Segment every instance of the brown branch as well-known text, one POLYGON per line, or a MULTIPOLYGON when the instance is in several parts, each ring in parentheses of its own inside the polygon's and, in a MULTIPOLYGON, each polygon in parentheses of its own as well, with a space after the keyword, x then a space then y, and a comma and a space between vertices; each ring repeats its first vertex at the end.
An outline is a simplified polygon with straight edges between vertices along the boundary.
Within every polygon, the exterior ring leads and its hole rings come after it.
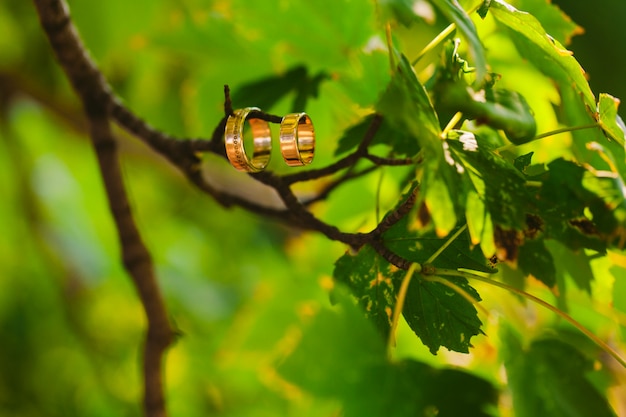
POLYGON ((374 155, 370 154, 371 153, 366 153, 363 157, 369 160, 375 164, 379 166, 403 166, 414 165, 417 161, 412 158, 387 158, 374 155))
POLYGON ((386 261, 395 266, 399 268, 404 270, 408 270, 412 262, 398 255, 386 247, 380 239, 374 239, 368 243, 386 260, 386 261))
POLYGON ((148 319, 148 327, 144 350, 143 366, 144 378, 144 407, 146 416, 166 416, 166 411, 162 375, 162 359, 165 351, 174 339, 174 331, 170 325, 161 293, 154 272, 151 257, 141 237, 134 221, 123 181, 116 150, 116 143, 112 135, 106 115, 103 108, 102 114, 89 114, 91 136, 98 159, 101 174, 103 178, 111 211, 118 231, 122 253, 123 264, 133 280, 148 319))
POLYGON ((317 231, 325 235, 330 239, 345 243, 355 248, 359 248, 368 241, 367 234, 359 233, 348 233, 340 231, 337 227, 326 223, 314 216, 298 199, 291 189, 290 186, 283 181, 283 177, 276 176, 270 172, 262 172, 250 175, 262 183, 275 189, 278 193, 286 207, 293 225, 304 229, 317 231))
MULTIPOLYGON (((208 151, 225 157, 222 139, 226 119, 233 111, 229 88, 225 86, 224 116, 213 132, 210 140, 180 140, 157 130, 131 111, 113 94, 109 85, 87 52, 71 20, 67 5, 64 0, 34 0, 43 27, 56 56, 83 105, 88 120, 89 132, 96 152, 110 207, 119 235, 123 262, 136 287, 148 320, 148 326, 143 355, 144 395, 144 411, 147 416, 162 417, 166 416, 162 369, 163 354, 176 336, 168 320, 166 310, 154 272, 150 255, 142 240, 132 215, 117 156, 117 145, 111 130, 110 120, 114 120, 125 129, 142 140, 178 167, 193 184, 225 206, 236 205, 266 216, 275 218, 304 229, 318 231, 332 240, 342 241, 356 249, 370 242, 381 255, 399 266, 404 264, 379 241, 380 234, 394 222, 412 202, 411 197, 395 212, 369 233, 346 233, 314 216, 297 198, 291 189, 292 184, 334 174, 343 169, 353 167, 362 158, 366 158, 378 165, 397 164, 396 160, 388 160, 369 155, 368 148, 382 122, 382 116, 375 115, 362 141, 355 152, 324 168, 280 177, 268 172, 252 174, 253 178, 275 189, 285 205, 285 209, 266 207, 230 193, 218 190, 207 182, 201 172, 198 151, 208 151)), ((249 116, 280 124, 281 117, 261 112, 252 112, 249 116)), ((349 173, 326 190, 326 194, 350 177, 349 173)))
POLYGON ((417 197, 418 187, 414 186, 406 200, 399 205, 396 209, 387 214, 383 219, 371 233, 376 236, 380 236, 408 214, 414 205, 417 197))
MULTIPOLYGON (((354 152, 324 168, 305 171, 280 177, 268 172, 252 174, 251 177, 276 190, 285 205, 285 210, 267 207, 227 192, 218 190, 206 181, 200 169, 200 159, 195 153, 205 151, 225 156, 222 138, 226 119, 233 111, 229 88, 225 86, 224 116, 214 130, 210 139, 179 140, 155 129, 131 111, 115 96, 101 73, 88 55, 77 34, 63 0, 35 0, 43 26, 67 76, 82 100, 89 118, 91 135, 96 149, 122 243, 125 265, 135 280, 149 320, 149 326, 144 365, 146 378, 146 414, 165 415, 163 394, 160 380, 160 358, 173 336, 161 301, 156 311, 151 310, 149 301, 156 297, 160 300, 148 253, 142 243, 131 216, 115 152, 115 144, 109 127, 109 117, 163 155, 183 172, 190 182, 226 207, 236 205, 256 213, 275 218, 297 227, 322 233, 330 239, 343 242, 355 248, 371 242, 386 259, 396 259, 378 240, 381 234, 408 212, 414 200, 413 195, 369 233, 346 233, 314 216, 291 190, 291 185, 297 182, 318 179, 355 166, 359 159, 368 159, 377 166, 356 174, 347 173, 328 187, 317 200, 328 195, 332 190, 349 179, 382 165, 405 165, 414 161, 379 157, 369 154, 368 148, 382 123, 382 115, 375 115, 360 144, 354 152), (147 377, 157 370, 159 378, 152 380, 147 377), (156 341, 161 341, 153 351, 148 348, 156 341), (166 328, 164 337, 159 331, 166 328), (147 287, 143 286, 146 282, 153 282, 147 287), (146 275, 152 277, 145 282, 146 275), (148 367, 149 362, 156 367, 148 367)), ((262 119, 273 123, 280 123, 281 117, 258 111, 250 113, 250 117, 262 119)))
POLYGON ((144 411, 146 416, 162 417, 166 416, 162 369, 162 363, 164 352, 173 341, 175 333, 169 322, 160 290, 154 272, 151 257, 140 235, 132 215, 117 155, 117 145, 110 128, 107 94, 109 87, 93 61, 88 55, 70 18, 68 7, 63 0, 34 0, 41 24, 61 65, 82 103, 88 119, 90 136, 96 153, 110 208, 118 233, 124 266, 132 279, 144 308, 148 323, 147 333, 143 353, 144 401, 144 411))
POLYGON ((318 169, 304 171, 282 177, 287 184, 292 184, 298 182, 307 181, 317 179, 334 174, 343 169, 353 166, 361 158, 367 155, 367 149, 381 125, 382 123, 382 115, 375 115, 366 132, 363 139, 355 151, 332 164, 326 167, 318 169))
MULTIPOLYGON (((194 185, 226 207, 237 205, 256 213, 276 218, 298 227, 321 232, 331 239, 341 241, 357 248, 366 243, 368 234, 346 233, 320 220, 307 210, 305 205, 299 202, 291 190, 289 185, 302 181, 312 180, 334 174, 343 169, 352 167, 362 158, 366 158, 378 165, 390 165, 405 164, 409 161, 376 157, 368 153, 368 148, 382 123, 382 116, 377 114, 373 118, 361 142, 355 152, 324 168, 305 171, 280 177, 266 172, 252 175, 252 177, 275 189, 285 204, 286 210, 266 207, 230 193, 218 190, 207 182, 201 172, 198 151, 209 151, 225 157, 222 138, 226 117, 232 113, 233 107, 228 86, 224 86, 224 117, 216 127, 210 140, 179 140, 155 129, 123 105, 121 100, 115 96, 101 73, 88 55, 73 26, 66 6, 63 0, 34 0, 40 10, 48 11, 52 19, 42 19, 42 24, 49 36, 52 44, 75 89, 79 92, 89 92, 89 100, 103 105, 110 116, 128 131, 138 137, 177 166, 194 185), (63 33, 63 40, 58 37, 63 33)), ((262 119, 274 123, 280 123, 281 117, 259 111, 250 113, 250 117, 262 119)), ((342 182, 341 178, 337 183, 326 191, 325 195, 342 182)))
POLYGON ((152 127, 149 123, 132 113, 122 102, 123 101, 107 90, 107 94, 102 100, 106 100, 111 117, 122 127, 131 134, 141 139, 151 147, 176 165, 183 169, 194 169, 201 161, 194 152, 190 141, 177 139, 152 127))

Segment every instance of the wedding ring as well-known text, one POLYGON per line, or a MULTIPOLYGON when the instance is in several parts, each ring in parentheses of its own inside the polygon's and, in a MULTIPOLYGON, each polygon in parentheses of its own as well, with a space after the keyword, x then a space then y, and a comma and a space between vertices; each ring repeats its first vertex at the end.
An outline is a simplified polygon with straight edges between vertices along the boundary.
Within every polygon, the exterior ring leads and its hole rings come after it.
POLYGON ((225 132, 225 143, 226 153, 231 165, 239 171, 248 172, 258 172, 264 169, 267 165, 270 159, 272 146, 271 141, 271 134, 268 122, 258 119, 253 119, 247 120, 250 127, 253 143, 252 160, 249 159, 244 147, 244 125, 250 112, 255 111, 261 111, 256 107, 247 107, 247 108, 235 110, 233 115, 229 116, 226 123, 225 132))
POLYGON ((310 118, 306 113, 292 113, 283 117, 281 122, 279 135, 280 139, 280 147, 282 155, 287 165, 292 166, 300 166, 309 164, 313 161, 315 146, 315 136, 314 127, 310 118))

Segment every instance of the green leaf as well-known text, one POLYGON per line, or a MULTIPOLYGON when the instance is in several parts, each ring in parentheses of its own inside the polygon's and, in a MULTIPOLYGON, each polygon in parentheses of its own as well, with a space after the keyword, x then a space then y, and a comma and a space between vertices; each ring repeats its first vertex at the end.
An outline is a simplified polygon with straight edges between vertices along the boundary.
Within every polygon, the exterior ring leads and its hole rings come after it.
MULTIPOLYGON (((606 163, 599 153, 594 151, 593 147, 600 143, 605 149, 607 154, 616 161, 617 170, 623 178, 626 174, 626 162, 624 146, 613 140, 607 139, 607 135, 603 129, 586 129, 571 132, 572 138, 572 149, 577 156, 577 162, 586 164, 597 169, 604 169, 606 163)), ((597 108, 589 108, 580 98, 579 94, 573 89, 561 89, 561 104, 559 108, 559 115, 563 117, 561 121, 564 125, 571 126, 584 126, 598 123, 598 119, 597 108)))
POLYGON ((531 239, 525 241, 523 245, 519 248, 518 260, 518 264, 522 271, 533 276, 552 289, 556 284, 556 269, 554 260, 550 252, 547 248, 543 239, 531 239))
POLYGON ((297 66, 282 74, 266 78, 246 84, 236 89, 232 96, 232 101, 239 106, 244 106, 248 103, 254 103, 254 105, 268 111, 286 95, 293 91, 296 93, 293 105, 291 111, 297 112, 306 110, 306 102, 310 97, 315 98, 318 96, 320 83, 329 77, 323 72, 309 78, 307 69, 302 66, 297 66))
POLYGON ((440 131, 438 118, 427 92, 416 76, 407 58, 392 51, 398 61, 398 66, 391 79, 388 86, 376 106, 377 111, 385 117, 393 128, 398 131, 405 132, 415 138, 421 147, 434 151, 436 155, 441 154, 439 142, 438 135, 440 131))
POLYGON ((563 417, 612 417, 616 415, 606 400, 587 379, 586 374, 592 371, 593 363, 572 346, 556 339, 544 339, 533 341, 528 348, 523 348, 515 335, 509 330, 504 338, 506 346, 504 350, 508 383, 513 395, 513 406, 516 417, 533 417, 540 416, 563 417))
POLYGON ((557 241, 552 240, 545 243, 552 254, 553 258, 559 260, 555 264, 558 276, 569 276, 573 280, 577 287, 591 295, 591 283, 594 278, 594 273, 590 263, 594 258, 582 250, 574 251, 570 249, 562 243, 557 241))
POLYGON ((353 305, 344 299, 337 308, 321 310, 303 330, 303 334, 294 351, 277 365, 278 371, 284 378, 318 397, 338 399, 343 407, 343 415, 347 417, 378 416, 406 417, 436 415, 440 417, 455 417, 461 414, 468 417, 489 417, 485 409, 496 404, 497 392, 489 382, 463 371, 452 369, 436 369, 426 364, 410 360, 391 362, 387 360, 384 345, 353 305), (454 401, 449 401, 450 390, 458 391, 454 401))
POLYGON ((390 365, 384 377, 374 375, 368 385, 363 387, 356 393, 353 401, 345 402, 344 413, 345 417, 380 416, 407 417, 423 416, 452 417, 487 417, 492 416, 485 410, 497 404, 497 392, 489 382, 463 371, 454 369, 436 369, 426 364, 412 360, 405 360, 390 365), (450 392, 455 392, 454 401, 450 401, 450 392))
POLYGON ((541 188, 540 196, 540 200, 559 204, 558 208, 552 211, 558 214, 560 218, 567 219, 576 218, 584 215, 584 210, 596 197, 582 185, 583 178, 586 170, 581 166, 574 162, 559 158, 548 164, 549 170, 541 188))
POLYGON ((496 253, 496 248, 494 240, 494 228, 490 213, 486 209, 485 205, 483 201, 476 192, 470 191, 467 196, 466 209, 466 214, 465 214, 472 245, 479 245, 485 257, 490 258, 496 253))
POLYGON ((347 417, 380 416, 406 417, 436 415, 440 417, 489 417, 486 408, 497 403, 497 391, 490 383, 469 373, 454 369, 436 369, 426 364, 410 360, 392 363, 387 360, 383 344, 375 336, 374 331, 351 304, 344 300, 336 309, 320 311, 304 329, 304 333, 295 350, 277 365, 278 372, 286 379, 312 394, 322 398, 338 399, 343 406, 343 415, 347 417), (457 392, 454 402, 449 400, 451 390, 457 392))
POLYGON ((551 36, 561 43, 565 45, 569 44, 573 36, 581 34, 585 31, 580 27, 555 4, 544 0, 518 0, 516 3, 518 8, 527 12, 534 16, 551 36))
MULTIPOLYGON (((393 252, 413 262, 423 263, 447 241, 447 236, 441 237, 433 231, 416 231, 411 228, 407 215, 383 235, 383 241, 393 252)), ((441 253, 433 263, 435 267, 450 269, 464 268, 489 273, 495 272, 489 265, 480 248, 471 244, 468 233, 462 233, 441 253)), ((451 232, 457 231, 458 227, 451 232)))
MULTIPOLYGON (((398 363, 396 367, 401 375, 412 382, 412 387, 423 394, 426 399, 426 405, 420 408, 431 412, 433 416, 442 417, 488 417, 492 415, 485 410, 490 406, 495 406, 497 402, 497 392, 493 386, 485 380, 458 369, 435 369, 418 362, 409 360, 398 363), (450 392, 455 392, 454 401, 450 401, 450 392)), ((428 416, 426 412, 411 415, 428 416)))
POLYGON ((382 366, 385 362, 385 344, 368 322, 364 320, 360 311, 344 297, 334 309, 322 309, 304 330, 304 335, 295 351, 279 365, 278 370, 284 377, 316 395, 329 396, 350 397, 356 385, 364 386, 368 378, 373 377, 372 372, 380 372, 384 374, 385 370, 382 366))
MULTIPOLYGON (((474 305, 450 288, 440 283, 427 281, 417 276, 412 279, 406 298, 403 313, 410 326, 423 343, 435 354, 441 345, 453 351, 468 352, 471 337, 480 333, 481 322, 478 318, 474 305)), ((334 272, 335 279, 349 287, 367 316, 386 339, 390 326, 390 318, 395 307, 397 290, 407 273, 391 265, 379 255, 369 246, 365 246, 356 255, 346 254, 337 261, 334 272)), ((423 262, 445 242, 431 232, 412 238, 416 234, 407 230, 407 217, 405 216, 384 235, 384 242, 392 251, 412 261, 423 262)), ((488 272, 494 271, 486 265, 486 261, 478 247, 470 248, 466 233, 447 247, 433 263, 436 267, 447 268, 464 268, 488 272)), ((464 278, 453 278, 452 282, 460 287, 478 301, 480 297, 464 278)))
POLYGON ((485 18, 488 12, 489 8, 491 4, 491 0, 484 0, 482 4, 480 6, 477 11, 477 14, 483 19, 485 18))
POLYGON ((535 152, 532 152, 516 157, 513 164, 522 174, 531 163, 532 157, 534 153, 535 152))
MULTIPOLYGON (((613 306, 618 312, 622 314, 626 314, 626 280, 622 279, 616 279, 614 282, 612 292, 613 306)), ((622 264, 623 265, 612 265, 610 269, 611 272, 614 277, 622 277, 626 276, 626 266, 622 264)), ((622 322, 620 324, 622 338, 626 336, 626 323, 622 322)))
POLYGON ((340 68, 350 64, 350 60, 345 57, 351 56, 363 47, 369 38, 375 34, 375 9, 373 3, 347 0, 320 0, 314 3, 303 0, 295 0, 279 4, 269 4, 265 2, 250 2, 246 0, 234 0, 230 6, 239 30, 247 39, 255 40, 254 44, 268 49, 268 59, 273 62, 279 62, 290 66, 296 63, 304 63, 313 73, 325 68, 340 68))
MULTIPOLYGON (((436 353, 441 345, 457 352, 468 352, 471 337, 481 333, 480 327, 482 324, 478 317, 475 307, 458 293, 441 283, 427 281, 415 275, 409 286, 403 311, 407 323, 432 353, 436 353)), ((422 263, 448 240, 440 238, 433 232, 420 233, 408 231, 407 216, 384 234, 384 242, 392 251, 409 260, 422 263)), ((435 267, 455 269, 463 268, 493 273, 479 247, 471 247, 467 233, 463 233, 446 248, 433 262, 435 267)), ((462 278, 449 279, 469 294, 479 302, 481 296, 462 278)), ((397 271, 394 275, 398 288, 406 271, 397 271)))
POLYGON ((386 340, 390 329, 392 312, 396 301, 396 294, 397 278, 392 272, 392 265, 385 261, 369 246, 365 246, 356 254, 347 253, 337 260, 333 275, 336 281, 345 284, 352 292, 361 308, 386 340))
POLYGON ((443 163, 437 165, 430 163, 424 170, 423 186, 424 192, 424 201, 432 218, 435 225, 437 235, 444 236, 450 232, 458 222, 457 208, 458 204, 453 198, 453 194, 450 189, 455 182, 450 182, 443 179, 452 177, 456 174, 450 167, 443 163))
POLYGON ((508 33, 522 56, 527 59, 540 71, 557 82, 561 89, 574 90, 578 99, 582 101, 588 109, 595 109, 595 98, 584 75, 584 71, 571 53, 558 41, 548 35, 542 25, 534 16, 518 10, 502 0, 493 0, 490 7, 490 11, 497 21, 508 29, 508 33))
POLYGON ((338 142, 337 147, 335 150, 335 156, 345 153, 356 148, 361 142, 365 136, 366 133, 376 114, 371 114, 362 119, 361 121, 346 129, 338 142))
POLYGON ((471 132, 451 131, 446 142, 449 147, 451 156, 463 169, 472 186, 484 203, 494 224, 505 228, 521 230, 525 227, 526 213, 528 209, 526 204, 530 199, 530 195, 526 187, 526 180, 515 166, 490 150, 480 145, 471 132), (454 135, 458 135, 458 139, 452 139, 454 135))
POLYGON ((626 127, 623 121, 617 112, 621 100, 603 92, 599 97, 597 112, 598 114, 598 120, 600 125, 609 138, 615 141, 623 147, 625 143, 625 137, 626 127))
POLYGON ((384 10, 389 10, 389 14, 393 16, 397 21, 406 26, 409 26, 419 20, 418 16, 414 10, 414 0, 380 0, 377 5, 384 10))
MULTIPOLYGON (((419 144, 412 136, 401 130, 394 129, 384 117, 381 123, 372 142, 372 145, 380 144, 384 144, 391 148, 392 152, 397 155, 415 156, 420 150, 419 144)), ((366 133, 376 114, 372 114, 365 117, 363 120, 347 129, 339 140, 335 155, 339 155, 355 148, 359 145, 364 138, 366 133)))
POLYGON ((544 222, 544 235, 548 238, 554 238, 573 250, 588 248, 602 253, 606 253, 606 243, 602 241, 602 237, 597 229, 597 225, 586 216, 586 209, 596 213, 594 218, 606 222, 614 218, 599 196, 587 188, 583 183, 589 174, 585 168, 576 163, 559 158, 547 165, 549 169, 542 180, 542 185, 535 202, 539 214, 544 222))
MULTIPOLYGON (((615 243, 620 250, 624 247, 624 241, 621 237, 626 231, 626 194, 625 196, 626 185, 622 177, 616 172, 612 170, 594 171, 596 170, 588 170, 585 174, 583 182, 583 186, 594 194, 597 198, 589 203, 589 209, 593 223, 596 227, 600 237, 604 237, 609 244, 615 243), (616 242, 613 242, 613 238, 616 238, 616 242)), ((595 148, 599 153, 603 154, 605 159, 615 165, 609 158, 608 151, 598 144, 593 144, 595 148)))
POLYGON ((487 75, 487 62, 484 49, 477 32, 474 23, 466 12, 456 0, 431 0, 433 4, 437 7, 448 20, 456 24, 457 29, 461 32, 468 42, 470 46, 470 50, 473 60, 473 65, 476 70, 476 81, 478 85, 482 85, 487 75))
MULTIPOLYGON (((441 346, 457 352, 468 353, 472 337, 482 333, 480 329, 482 324, 473 305, 457 292, 441 283, 428 281, 414 277, 409 286, 403 311, 403 315, 411 328, 432 353, 436 354, 441 346)), ((472 288, 464 278, 447 278, 453 283, 464 290, 476 300, 480 302, 480 296, 473 287, 472 288)))
POLYGON ((480 124, 485 124, 497 130, 503 130, 509 140, 515 144, 523 144, 534 138, 536 134, 536 123, 533 112, 523 96, 518 92, 501 88, 487 88, 476 91, 466 83, 465 79, 453 79, 445 74, 451 70, 444 68, 441 72, 433 89, 437 109, 442 116, 452 115, 460 111, 466 119, 474 119, 480 124))

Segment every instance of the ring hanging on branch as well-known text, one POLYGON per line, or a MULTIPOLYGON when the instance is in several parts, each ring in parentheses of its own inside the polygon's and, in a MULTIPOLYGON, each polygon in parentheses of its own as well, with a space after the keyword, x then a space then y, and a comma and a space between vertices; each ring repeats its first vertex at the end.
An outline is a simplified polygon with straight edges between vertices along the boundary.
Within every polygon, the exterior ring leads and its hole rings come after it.
POLYGON ((250 126, 253 144, 252 160, 249 159, 244 146, 244 125, 250 112, 255 111, 261 111, 256 107, 249 107, 236 110, 233 115, 229 116, 226 123, 224 136, 226 152, 228 158, 233 167, 240 171, 247 172, 260 172, 266 167, 270 160, 272 147, 271 138, 271 133, 269 125, 266 121, 259 119, 253 119, 247 120, 250 126))
POLYGON ((283 158, 286 164, 290 166, 303 166, 311 163, 314 157, 315 145, 315 133, 313 124, 309 116, 305 113, 291 113, 283 117, 281 121, 279 139, 280 137, 280 147, 283 158))

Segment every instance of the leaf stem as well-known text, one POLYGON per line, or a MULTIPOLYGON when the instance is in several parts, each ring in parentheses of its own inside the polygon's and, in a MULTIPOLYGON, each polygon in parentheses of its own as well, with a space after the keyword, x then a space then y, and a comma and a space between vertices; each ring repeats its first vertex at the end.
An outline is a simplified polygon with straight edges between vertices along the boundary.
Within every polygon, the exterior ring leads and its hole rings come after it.
POLYGON ((539 298, 529 293, 501 282, 497 281, 475 274, 469 272, 450 269, 436 269, 436 274, 447 276, 458 276, 483 282, 504 289, 521 296, 542 306, 556 314, 571 324, 585 335, 592 341, 616 360, 622 367, 626 368, 626 360, 620 356, 618 352, 601 339, 586 328, 572 317, 558 308, 539 298))
POLYGON ((567 127, 556 129, 551 131, 545 132, 534 137, 532 140, 537 140, 562 133, 570 132, 580 130, 595 128, 600 126, 597 122, 592 124, 584 125, 579 126, 567 127))
POLYGON ((380 202, 382 189, 382 185, 384 176, 384 170, 381 170, 378 180, 376 189, 376 193, 375 200, 376 198, 375 207, 375 211, 376 223, 379 224, 380 222, 380 202))
POLYGON ((388 21, 385 28, 386 38, 389 54, 390 65, 392 73, 396 73, 395 72, 397 68, 397 63, 395 59, 395 52, 393 47, 391 31, 391 25, 388 21))
POLYGON ((485 316, 489 317, 490 315, 489 311, 483 306, 479 302, 479 300, 474 297, 464 289, 461 287, 448 280, 438 276, 423 276, 423 279, 427 281, 437 282, 450 288, 464 298, 470 303, 480 310, 485 316))
MULTIPOLYGON (((429 52, 434 49, 450 35, 456 28, 456 23, 451 23, 444 29, 434 38, 421 50, 416 58, 411 63, 412 66, 414 66, 429 52)), ((472 14, 480 8, 482 4, 482 0, 474 7, 467 12, 468 15, 472 14)))
POLYGON ((442 42, 456 29, 456 23, 452 23, 449 25, 426 45, 419 53, 416 59, 411 62, 411 65, 414 66, 429 52, 438 46, 442 42))
MULTIPOLYGON (((600 127, 600 123, 593 123, 595 124, 581 125, 582 126, 565 127, 542 133, 536 136, 527 142, 528 143, 548 137, 563 133, 575 131, 600 127)), ((515 148, 520 145, 510 143, 496 149, 495 152, 500 153, 500 152, 515 148)))
POLYGON ((429 259, 424 263, 426 264, 430 264, 457 238, 462 233, 467 229, 467 224, 465 224, 451 236, 436 252, 431 255, 429 259))
POLYGON ((421 272, 422 266, 418 263, 412 263, 406 273, 401 284, 400 289, 398 293, 396 302, 393 313, 390 331, 389 333, 387 347, 388 354, 390 354, 392 348, 395 344, 395 334, 398 324, 400 315, 402 312, 408 289, 411 280, 415 272, 421 272))
POLYGON ((445 127, 442 132, 440 136, 443 140, 445 137, 450 130, 453 129, 456 124, 461 120, 463 116, 463 112, 457 112, 450 120, 445 127))

